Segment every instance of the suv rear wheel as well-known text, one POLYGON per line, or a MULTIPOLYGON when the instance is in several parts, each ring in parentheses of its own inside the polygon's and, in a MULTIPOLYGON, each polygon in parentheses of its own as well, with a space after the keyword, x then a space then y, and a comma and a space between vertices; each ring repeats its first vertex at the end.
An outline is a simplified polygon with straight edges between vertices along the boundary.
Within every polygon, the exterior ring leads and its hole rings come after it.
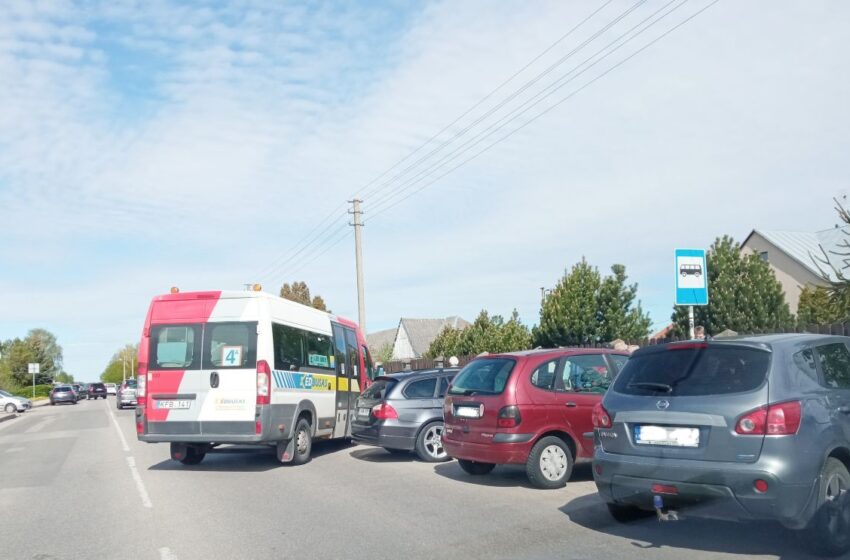
POLYGON ((489 463, 482 463, 473 461, 458 459, 458 463, 465 472, 471 475, 482 475, 490 473, 495 468, 495 464, 489 463))
POLYGON ((850 473, 843 463, 837 459, 830 457, 825 463, 821 473, 821 482, 819 490, 817 510, 808 528, 807 542, 821 555, 828 556, 838 556, 850 550, 850 492, 850 473))
POLYGON ((570 449, 563 440, 555 436, 546 436, 538 441, 532 449, 527 460, 526 467, 527 476, 533 486, 543 489, 551 489, 563 487, 571 476, 574 461, 570 449))

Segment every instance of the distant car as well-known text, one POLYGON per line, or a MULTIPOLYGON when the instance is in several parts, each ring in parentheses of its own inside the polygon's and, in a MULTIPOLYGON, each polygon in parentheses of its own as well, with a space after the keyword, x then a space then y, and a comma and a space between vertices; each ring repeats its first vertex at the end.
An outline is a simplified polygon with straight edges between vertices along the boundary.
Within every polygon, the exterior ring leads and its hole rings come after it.
POLYGON ((105 383, 106 390, 108 395, 115 395, 117 392, 117 385, 114 383, 105 383))
POLYGON ((107 389, 104 383, 96 382, 88 385, 87 397, 88 399, 107 398, 107 389))
POLYGON ((76 405, 78 401, 78 397, 72 386, 66 385, 57 385, 51 391, 49 397, 51 406, 61 402, 69 402, 76 405))
POLYGON ((32 404, 31 401, 25 398, 15 396, 5 391, 0 390, 0 409, 8 413, 23 412, 32 408, 32 404))
POLYGON ((75 393, 77 400, 82 400, 86 398, 86 392, 82 384, 72 384, 71 386, 75 393))
POLYGON ((776 520, 787 528, 804 531, 806 547, 832 557, 850 550, 850 345, 850 338, 824 335, 784 334, 665 344, 636 350, 594 413, 595 447, 593 474, 599 493, 616 521, 626 522, 656 510, 681 510, 692 517, 719 517, 726 520, 776 520))
POLYGON ((486 355, 475 359, 462 369, 453 380, 444 404, 445 434, 443 442, 448 455, 457 459, 460 467, 471 476, 490 473, 497 464, 524 464, 529 482, 535 487, 548 489, 563 487, 570 478, 576 460, 593 456, 593 435, 592 412, 594 405, 599 403, 618 370, 628 359, 628 353, 602 349, 580 349, 559 348, 486 355))
POLYGON ((136 380, 134 379, 127 380, 118 387, 116 395, 116 405, 118 409, 122 409, 126 406, 137 406, 136 387, 136 380))
POLYGON ((352 426, 352 439, 358 443, 379 446, 391 451, 414 451, 422 461, 435 462, 448 460, 442 441, 444 428, 442 414, 443 400, 451 380, 457 373, 458 369, 431 369, 377 377, 374 382, 357 400, 355 417, 352 426))

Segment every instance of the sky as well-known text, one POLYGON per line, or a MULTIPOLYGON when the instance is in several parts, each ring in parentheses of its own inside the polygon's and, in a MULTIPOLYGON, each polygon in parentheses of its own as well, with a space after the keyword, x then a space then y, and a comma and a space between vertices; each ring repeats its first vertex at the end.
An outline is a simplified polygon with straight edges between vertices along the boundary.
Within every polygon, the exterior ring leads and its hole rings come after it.
POLYGON ((507 316, 515 307, 529 326, 539 317, 540 287, 551 287, 582 257, 605 273, 613 263, 623 264, 656 328, 667 324, 673 305, 673 249, 707 246, 724 233, 742 241, 752 229, 814 231, 835 225, 832 197, 846 195, 850 168, 850 79, 845 58, 850 49, 850 3, 833 0, 673 0, 354 2, 183 2, 164 0, 5 0, 0 12, 0 340, 24 335, 34 326, 54 331, 64 349, 65 368, 79 380, 96 380, 117 348, 139 339, 149 300, 177 285, 181 290, 238 289, 255 282, 276 293, 282 283, 303 279, 337 314, 357 318, 353 235, 345 201, 362 197, 367 331, 393 327, 401 317, 463 316, 471 321, 481 308, 507 316))

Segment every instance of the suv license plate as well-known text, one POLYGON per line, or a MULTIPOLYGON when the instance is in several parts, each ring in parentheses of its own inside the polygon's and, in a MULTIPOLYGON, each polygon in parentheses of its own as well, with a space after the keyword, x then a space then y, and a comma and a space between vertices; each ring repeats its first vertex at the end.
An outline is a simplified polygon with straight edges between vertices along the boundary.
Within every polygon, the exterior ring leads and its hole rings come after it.
POLYGON ((191 405, 191 400, 158 400, 157 403, 157 408, 162 409, 189 409, 191 405))
POLYGON ((635 427, 635 443, 642 445, 658 445, 676 447, 685 447, 694 448, 699 447, 699 428, 697 428, 644 425, 635 427))
POLYGON ((358 415, 364 417, 369 417, 371 412, 369 408, 359 408, 358 411, 358 415))

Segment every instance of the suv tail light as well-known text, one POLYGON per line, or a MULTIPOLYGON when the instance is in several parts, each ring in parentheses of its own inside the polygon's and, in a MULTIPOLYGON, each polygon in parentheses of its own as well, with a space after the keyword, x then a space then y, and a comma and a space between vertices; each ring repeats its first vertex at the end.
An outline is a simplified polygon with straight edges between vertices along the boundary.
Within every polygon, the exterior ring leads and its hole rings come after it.
POLYGON ((744 435, 793 435, 797 433, 801 420, 801 404, 798 400, 768 405, 752 411, 739 418, 735 430, 737 434, 744 435))
POLYGON ((266 405, 270 404, 270 386, 271 370, 267 361, 263 360, 259 360, 257 363, 257 382, 256 405, 266 405))
POLYGON ((380 420, 393 419, 398 419, 398 414, 396 410, 390 405, 386 403, 382 403, 378 405, 375 405, 372 409, 372 413, 376 419, 380 420))
POLYGON ((607 412, 600 401, 594 405, 592 412, 592 423, 595 428, 612 428, 612 423, 611 418, 608 412, 607 412))
POLYGON ((500 428, 510 428, 518 426, 521 422, 521 415, 518 407, 514 405, 502 407, 499 411, 497 418, 497 426, 500 428))
MULTIPOLYGON (((140 407, 145 407, 146 403, 146 390, 148 371, 147 363, 143 362, 139 362, 138 366, 137 381, 137 405, 140 407)), ((101 389, 102 392, 106 393, 106 388, 104 385, 101 389)))

